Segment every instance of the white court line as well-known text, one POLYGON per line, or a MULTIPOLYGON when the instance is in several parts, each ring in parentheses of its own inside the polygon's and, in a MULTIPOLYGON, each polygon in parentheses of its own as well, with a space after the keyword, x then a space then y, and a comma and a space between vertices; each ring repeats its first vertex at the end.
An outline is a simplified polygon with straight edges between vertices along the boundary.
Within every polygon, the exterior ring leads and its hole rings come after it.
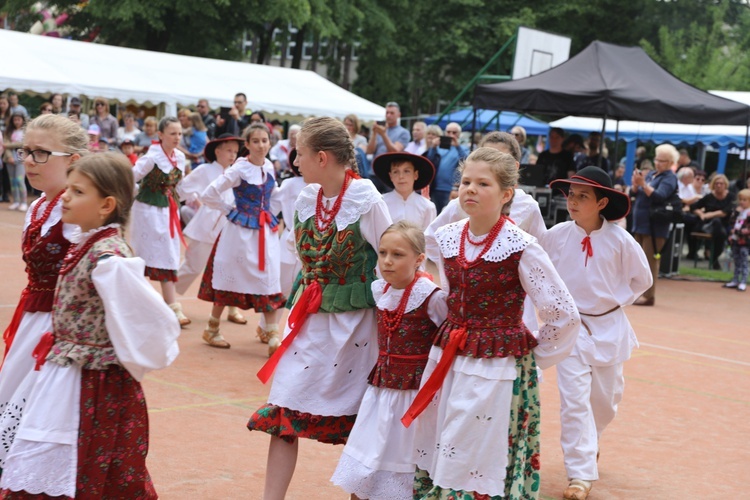
POLYGON ((735 360, 689 351, 651 344, 642 342, 639 342, 639 345, 642 346, 665 350, 695 356, 736 364, 744 366, 750 366, 750 363, 741 361, 735 360))

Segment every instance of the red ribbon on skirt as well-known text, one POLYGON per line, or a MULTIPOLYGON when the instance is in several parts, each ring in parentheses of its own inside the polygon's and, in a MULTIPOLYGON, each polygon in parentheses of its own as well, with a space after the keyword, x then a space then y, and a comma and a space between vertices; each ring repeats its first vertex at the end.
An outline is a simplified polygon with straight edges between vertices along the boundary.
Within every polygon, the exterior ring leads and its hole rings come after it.
POLYGON ((3 339, 5 343, 5 348, 3 358, 3 362, 10 349, 24 313, 24 310, 27 298, 29 294, 28 288, 23 290, 20 298, 9 325, 3 333, 3 339))
POLYGON ((167 195, 169 204, 169 221, 170 237, 173 238, 175 237, 175 232, 177 232, 182 243, 186 247, 188 246, 184 238, 181 227, 177 203, 175 201, 172 195, 171 191, 167 191, 167 195))
POLYGON ((318 282, 314 280, 304 291, 298 300, 291 312, 288 321, 291 330, 288 335, 284 338, 280 346, 257 373, 257 376, 264 385, 273 374, 281 358, 295 338, 306 321, 309 315, 317 313, 322 302, 322 288, 318 282))
POLYGON ((448 371, 452 364, 459 346, 462 350, 465 346, 467 335, 466 328, 463 326, 450 332, 449 341, 444 350, 441 358, 434 370, 426 382, 420 389, 411 405, 400 421, 407 428, 423 412, 430 403, 437 392, 441 388, 448 371))
MULTIPOLYGON (((267 211, 263 210, 260 214, 259 219, 260 232, 259 245, 259 270, 264 272, 265 268, 265 234, 264 227, 272 221, 272 216, 267 211)), ((273 233, 278 231, 278 225, 270 229, 273 233)))
POLYGON ((36 361, 34 369, 35 371, 39 371, 42 365, 44 365, 48 354, 54 344, 55 340, 53 333, 47 331, 41 338, 39 342, 32 352, 32 356, 36 361))

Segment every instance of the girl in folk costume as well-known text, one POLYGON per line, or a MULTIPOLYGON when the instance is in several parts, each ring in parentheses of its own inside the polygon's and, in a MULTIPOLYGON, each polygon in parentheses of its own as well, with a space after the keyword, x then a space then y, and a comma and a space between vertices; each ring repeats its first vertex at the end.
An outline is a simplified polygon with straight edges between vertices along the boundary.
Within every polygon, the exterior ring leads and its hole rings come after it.
POLYGON ((432 342, 447 313, 446 293, 419 271, 424 259, 424 236, 422 228, 408 221, 400 221, 388 228, 381 238, 378 262, 380 271, 384 278, 374 281, 372 288, 377 305, 378 339, 378 361, 369 378, 370 385, 365 393, 356 421, 332 479, 334 483, 360 498, 390 500, 411 500, 415 467, 412 455, 414 428, 405 428, 398 420, 408 408, 416 395, 432 342))
POLYGON ((376 248, 382 234, 390 224, 390 217, 380 195, 370 180, 360 179, 350 168, 355 163, 354 148, 344 125, 332 118, 311 118, 304 122, 298 138, 296 163, 305 180, 310 183, 301 193, 295 204, 295 232, 296 248, 302 262, 302 279, 295 293, 284 339, 281 346, 257 375, 265 384, 278 366, 267 404, 257 410, 248 423, 248 428, 271 434, 265 485, 264 500, 284 499, 296 465, 299 437, 335 444, 343 444, 350 432, 367 385, 367 374, 376 361, 376 324, 371 284, 375 280, 376 248))
POLYGON ((421 195, 418 191, 430 185, 435 175, 435 168, 431 161, 425 157, 408 153, 396 152, 380 154, 373 162, 373 169, 375 173, 385 185, 393 189, 393 191, 386 193, 383 197, 393 221, 408 220, 416 224, 424 231, 436 217, 436 208, 433 202, 421 195))
MULTIPOLYGON (((201 200, 202 192, 229 167, 235 160, 242 143, 241 138, 228 134, 222 134, 220 137, 208 143, 204 152, 207 162, 191 172, 176 187, 181 200, 187 202, 181 209, 181 216, 186 208, 193 211, 183 234, 191 240, 184 255, 186 256, 177 273, 176 292, 184 294, 196 278, 202 275, 214 244, 217 238, 227 221, 220 211, 204 205, 201 200)), ((247 324, 246 320, 236 307, 230 305, 228 313, 229 321, 240 324, 247 324)), ((222 195, 223 200, 231 206, 234 202, 234 195, 232 190, 227 190, 222 195)))
POLYGON ((219 177, 208 186, 201 197, 206 206, 222 211, 229 221, 218 236, 203 276, 198 296, 202 300, 213 302, 213 309, 202 338, 212 347, 229 349, 230 345, 219 332, 219 320, 225 306, 234 306, 246 310, 252 308, 263 314, 267 325, 261 339, 268 343, 270 356, 280 345, 277 322, 278 309, 284 306, 286 300, 281 291, 279 279, 279 240, 277 235, 278 221, 271 211, 271 201, 277 190, 273 165, 266 157, 270 148, 270 134, 266 125, 258 124, 247 128, 243 135, 249 155, 241 157, 219 177), (228 203, 223 197, 223 192, 234 190, 234 203, 228 203))
POLYGON ((132 167, 124 156, 115 152, 85 157, 72 164, 63 201, 63 221, 80 226, 61 268, 54 300, 52 331, 45 334, 34 350, 37 373, 13 443, 6 459, 0 484, 3 498, 38 498, 42 497, 151 499, 157 497, 145 464, 148 447, 148 417, 144 395, 139 382, 147 371, 168 366, 178 353, 177 340, 180 330, 173 314, 144 277, 144 261, 134 257, 121 234, 121 226, 126 224, 133 197, 132 167))
POLYGON ((0 468, 4 467, 4 460, 15 435, 14 426, 20 419, 30 388, 21 386, 22 382, 34 367, 32 352, 44 333, 52 328, 51 314, 57 277, 75 227, 62 222, 62 204, 61 197, 65 189, 66 172, 71 163, 87 153, 88 137, 83 129, 65 117, 57 115, 43 115, 28 123, 22 147, 16 152, 24 165, 30 185, 44 194, 32 204, 26 215, 22 240, 22 253, 28 277, 28 285, 24 290, 10 325, 4 332, 5 354, 0 374, 0 427, 9 429, 9 433, 0 433, 0 468))
POLYGON ((176 117, 165 117, 159 122, 158 129, 159 144, 152 145, 146 154, 138 160, 132 170, 136 181, 140 187, 133 205, 132 213, 133 217, 131 240, 134 252, 146 262, 146 275, 149 279, 160 282, 164 300, 174 312, 181 326, 189 325, 190 320, 183 314, 181 304, 176 302, 175 285, 180 258, 180 243, 182 236, 177 199, 176 187, 183 177, 185 165, 185 155, 177 149, 182 135, 182 129, 176 117))
POLYGON ((475 150, 467 159, 463 168, 459 193, 460 205, 470 218, 442 227, 435 235, 441 251, 439 266, 446 279, 443 286, 448 293, 448 317, 438 333, 417 396, 402 420, 407 427, 417 418, 414 451, 417 467, 414 498, 525 498, 537 498, 539 491, 539 399, 536 364, 545 369, 565 358, 575 343, 580 320, 573 300, 546 254, 532 236, 519 229, 507 217, 518 176, 515 159, 509 155, 487 147, 475 150), (528 292, 539 314, 542 327, 533 334, 522 322, 524 298, 528 292))

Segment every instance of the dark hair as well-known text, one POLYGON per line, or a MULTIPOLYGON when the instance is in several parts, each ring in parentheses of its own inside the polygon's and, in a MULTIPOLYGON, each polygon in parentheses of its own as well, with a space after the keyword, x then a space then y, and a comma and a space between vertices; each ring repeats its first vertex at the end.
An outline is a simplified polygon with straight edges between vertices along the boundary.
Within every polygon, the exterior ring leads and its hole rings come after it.
POLYGON ((247 98, 245 94, 241 92, 240 92, 236 94, 235 93, 235 97, 243 97, 244 100, 247 101, 247 98))
POLYGON ((98 154, 85 156, 72 164, 68 171, 68 175, 75 170, 90 179, 102 197, 113 196, 117 205, 104 224, 118 223, 123 226, 127 224, 134 197, 134 180, 132 170, 132 166, 126 156, 121 153, 107 152, 98 154))
POLYGON ((562 128, 558 127, 554 127, 550 129, 549 133, 552 134, 553 132, 557 135, 563 138, 567 137, 565 132, 562 128))
POLYGON ((518 142, 514 136, 506 132, 493 131, 487 134, 479 144, 479 147, 488 147, 488 144, 504 144, 508 146, 509 152, 518 163, 521 159, 521 149, 518 142))
POLYGON ((158 127, 158 131, 163 133, 170 124, 175 123, 179 125, 179 121, 176 117, 172 116, 168 116, 163 118, 159 121, 158 127))
POLYGON ((264 113, 261 111, 255 111, 251 113, 251 118, 253 114, 254 115, 258 115, 265 124, 266 120, 264 113))

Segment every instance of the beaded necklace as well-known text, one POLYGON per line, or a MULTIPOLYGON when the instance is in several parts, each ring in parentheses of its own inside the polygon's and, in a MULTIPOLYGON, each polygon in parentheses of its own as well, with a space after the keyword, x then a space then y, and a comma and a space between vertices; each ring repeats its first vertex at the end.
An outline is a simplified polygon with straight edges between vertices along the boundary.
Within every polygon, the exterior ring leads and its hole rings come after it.
MULTIPOLYGON (((382 310, 382 315, 383 325, 389 340, 399 327, 402 321, 409 298, 414 287, 420 275, 416 274, 413 280, 405 289, 396 309, 392 311, 382 310)), ((384 289, 384 293, 390 286, 388 283, 384 289)))
POLYGON ((105 229, 90 237, 82 246, 72 244, 63 262, 62 268, 60 270, 60 275, 64 275, 74 268, 95 243, 105 238, 117 235, 118 233, 118 229, 114 227, 105 229))
POLYGON ((465 270, 478 264, 483 256, 488 252, 498 235, 502 229, 507 218, 505 215, 501 215, 497 222, 493 226, 488 234, 482 239, 478 241, 473 241, 469 235, 469 223, 467 222, 462 230, 457 261, 461 267, 465 270), (467 261, 465 254, 465 244, 467 241, 475 246, 484 245, 480 253, 471 261, 467 261))
POLYGON ((31 220, 25 234, 24 243, 25 248, 29 248, 38 237, 42 227, 48 220, 52 211, 65 191, 64 189, 58 194, 57 194, 47 206, 39 219, 37 216, 39 209, 46 199, 46 195, 42 196, 39 201, 32 210, 31 220))
POLYGON ((326 208, 323 203, 323 191, 322 187, 318 192, 315 213, 315 225, 319 232, 325 232, 330 228, 341 207, 345 193, 348 187, 350 179, 354 179, 359 177, 351 170, 346 170, 345 178, 338 196, 331 209, 326 208))

